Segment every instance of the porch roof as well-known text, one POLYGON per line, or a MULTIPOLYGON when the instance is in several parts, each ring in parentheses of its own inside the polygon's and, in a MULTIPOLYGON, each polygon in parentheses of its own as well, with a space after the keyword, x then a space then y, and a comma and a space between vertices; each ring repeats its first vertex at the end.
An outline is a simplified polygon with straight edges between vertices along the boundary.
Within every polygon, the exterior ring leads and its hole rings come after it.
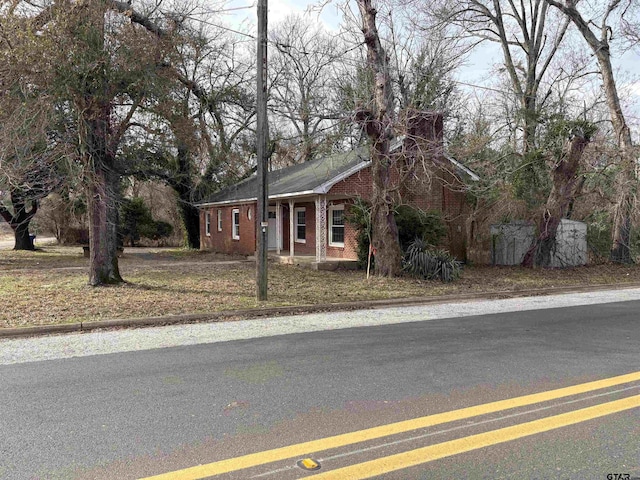
MULTIPOLYGON (((367 148, 359 148, 352 151, 335 154, 308 162, 269 172, 268 177, 268 190, 270 199, 274 199, 327 193, 333 185, 368 166, 370 162, 367 148)), ((197 205, 201 207, 215 205, 256 201, 257 197, 258 180, 256 174, 238 183, 216 193, 197 205)))

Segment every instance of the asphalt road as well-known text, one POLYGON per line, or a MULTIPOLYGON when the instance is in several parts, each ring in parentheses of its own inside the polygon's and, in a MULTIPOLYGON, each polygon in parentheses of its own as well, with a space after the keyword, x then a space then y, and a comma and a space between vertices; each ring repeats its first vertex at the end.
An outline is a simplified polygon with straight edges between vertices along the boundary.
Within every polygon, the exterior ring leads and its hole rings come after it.
MULTIPOLYGON (((62 359, 0 365, 0 479, 116 479, 139 478, 346 433, 533 394, 640 371, 640 301, 517 312, 315 332, 62 359)), ((296 466, 297 456, 223 475, 222 478, 253 478, 282 479, 321 475, 367 462, 424 448, 494 432, 498 439, 440 459, 390 471, 376 478, 419 479, 619 479, 640 477, 640 408, 633 406, 563 427, 508 440, 508 428, 550 418, 559 425, 563 414, 616 404, 640 395, 640 379, 509 409, 503 408, 467 418, 457 416, 445 424, 418 428, 310 454, 323 466, 317 473, 308 473, 296 466)))

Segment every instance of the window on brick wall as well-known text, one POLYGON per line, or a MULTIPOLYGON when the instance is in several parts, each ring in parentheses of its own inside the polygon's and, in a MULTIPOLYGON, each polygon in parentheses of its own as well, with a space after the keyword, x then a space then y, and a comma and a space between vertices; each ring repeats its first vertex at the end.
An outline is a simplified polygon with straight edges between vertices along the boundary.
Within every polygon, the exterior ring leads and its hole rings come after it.
POLYGON ((306 243, 306 210, 303 206, 303 208, 295 208, 295 224, 296 230, 295 241, 299 243, 306 243))
POLYGON ((205 215, 205 232, 206 236, 210 236, 211 234, 211 216, 210 212, 206 212, 205 215))
POLYGON ((221 232, 222 230, 222 211, 223 210, 219 209, 217 211, 217 228, 218 232, 221 232))
POLYGON ((232 212, 232 238, 235 240, 239 240, 240 236, 240 214, 239 209, 233 209, 232 212))
POLYGON ((344 235, 345 231, 344 216, 344 205, 329 206, 329 246, 344 247, 344 235))

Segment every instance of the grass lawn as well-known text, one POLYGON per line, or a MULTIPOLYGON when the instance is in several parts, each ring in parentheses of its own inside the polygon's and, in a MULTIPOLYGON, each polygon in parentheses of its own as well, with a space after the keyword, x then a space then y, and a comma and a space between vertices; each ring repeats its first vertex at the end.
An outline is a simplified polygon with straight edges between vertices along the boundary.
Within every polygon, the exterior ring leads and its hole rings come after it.
POLYGON ((285 265, 269 264, 269 301, 259 304, 255 299, 255 264, 210 253, 175 249, 127 249, 120 261, 120 270, 127 283, 122 285, 94 288, 87 285, 88 259, 84 258, 80 247, 46 246, 35 252, 0 251, 0 327, 16 327, 95 320, 209 312, 245 308, 311 304, 438 295, 498 291, 524 291, 535 288, 575 285, 640 283, 640 268, 633 266, 603 265, 565 269, 523 269, 516 267, 466 267, 461 279, 451 284, 407 278, 387 279, 372 277, 368 282, 363 271, 320 272, 285 265))

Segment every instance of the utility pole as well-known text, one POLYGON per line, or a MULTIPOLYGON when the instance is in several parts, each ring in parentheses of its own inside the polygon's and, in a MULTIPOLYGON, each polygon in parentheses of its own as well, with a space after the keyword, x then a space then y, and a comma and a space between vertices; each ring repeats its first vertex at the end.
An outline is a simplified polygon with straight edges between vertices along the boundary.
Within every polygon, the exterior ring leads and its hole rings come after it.
POLYGON ((258 18, 257 59, 257 104, 256 108, 257 118, 257 170, 258 184, 256 222, 256 276, 257 300, 262 301, 267 300, 267 285, 268 279, 267 272, 268 226, 268 187, 267 176, 268 172, 267 163, 268 124, 267 119, 267 0, 258 0, 257 12, 258 18))

